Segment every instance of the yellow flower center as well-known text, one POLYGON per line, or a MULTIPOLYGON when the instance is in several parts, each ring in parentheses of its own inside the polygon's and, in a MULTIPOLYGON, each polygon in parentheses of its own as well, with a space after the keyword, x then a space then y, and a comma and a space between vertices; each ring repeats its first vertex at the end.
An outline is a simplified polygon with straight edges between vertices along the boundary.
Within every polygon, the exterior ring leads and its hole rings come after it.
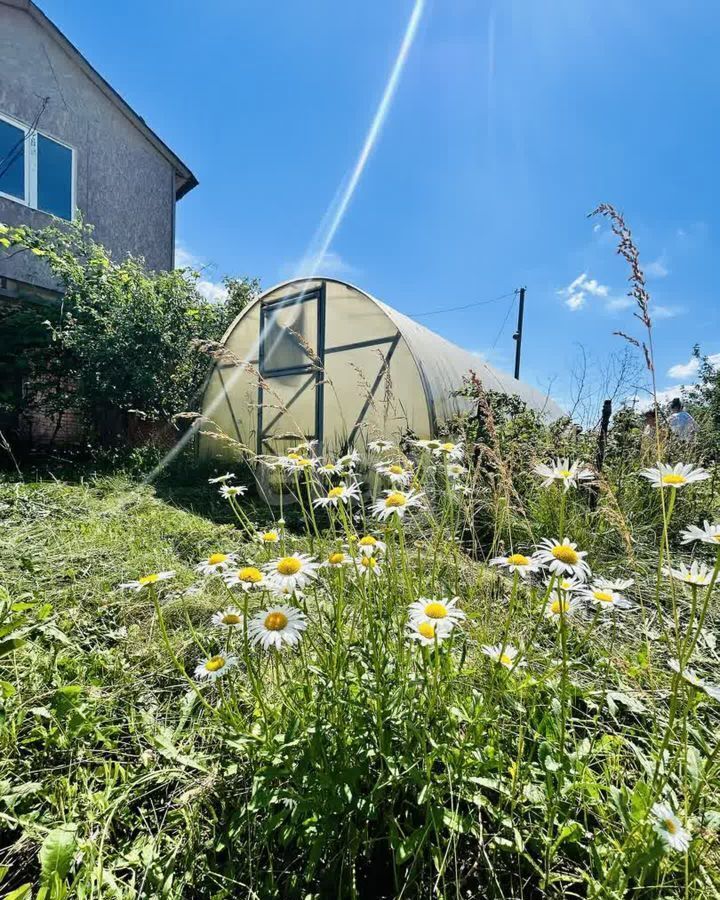
POLYGON ((208 559, 208 565, 216 565, 225 562, 228 558, 226 554, 218 553, 213 553, 208 559))
POLYGON ((507 666, 511 666, 513 662, 513 658, 505 653, 501 653, 499 660, 502 664, 507 666))
POLYGON ((421 622, 418 626, 418 630, 419 634, 428 639, 433 639, 435 636, 435 626, 428 622, 421 622))
POLYGON ((443 604, 437 601, 432 601, 426 605, 424 611, 427 616, 433 619, 442 619, 448 616, 448 612, 447 607, 443 604))
POLYGON ((595 599, 601 602, 608 603, 613 603, 613 596, 611 592, 597 590, 592 592, 595 599))
POLYGON ((407 500, 405 496, 399 492, 394 492, 387 496, 385 503, 385 507, 395 508, 402 507, 406 504, 407 500))
POLYGON ((670 473, 662 476, 662 483, 669 485, 676 485, 683 484, 687 481, 684 475, 674 473, 670 473))
POLYGON ((143 585, 150 584, 157 582, 159 577, 158 574, 148 574, 150 575, 143 576, 138 579, 139 583, 143 585))
POLYGON ((512 554, 507 558, 507 562, 509 565, 520 566, 524 566, 528 565, 530 561, 529 558, 521 554, 512 554))
POLYGON ((377 544, 377 540, 374 536, 368 535, 361 538, 358 542, 360 546, 374 546, 377 544))
POLYGON ((288 453, 286 458, 294 461, 298 461, 302 459, 303 458, 300 454, 296 453, 292 452, 294 453, 288 453))
POLYGON ((227 613, 223 615, 221 622, 225 625, 236 625, 240 624, 242 620, 241 616, 235 613, 227 613))
POLYGON ((393 464, 388 467, 388 472, 395 475, 400 475, 404 473, 403 467, 397 464, 393 464))
POLYGON ((302 567, 301 561, 294 557, 286 557, 278 561, 277 568, 278 573, 282 575, 289 576, 297 574, 302 567))
POLYGON ((443 452, 452 452, 455 448, 455 444, 451 442, 447 442, 440 445, 438 449, 439 449, 443 452))
POLYGON ((219 655, 216 655, 207 660, 205 664, 205 669, 209 672, 216 672, 223 668, 226 664, 226 661, 224 657, 219 655))
POLYGON ((572 473, 570 470, 566 469, 561 469, 557 471, 559 472, 558 473, 562 478, 566 478, 571 477, 572 473))
POLYGON ((377 565, 377 561, 374 557, 370 556, 362 556, 360 560, 361 565, 365 567, 370 569, 374 569, 377 565))
POLYGON ((253 584, 258 583, 263 580, 263 576, 259 569, 255 567, 244 567, 238 571, 238 580, 253 584))
POLYGON ((274 531, 263 533, 262 538, 263 542, 272 543, 277 542, 278 538, 278 534, 274 531))
POLYGON ((312 465, 312 460, 305 458, 298 458, 296 461, 296 465, 300 467, 307 467, 312 465))
POLYGON ((552 603, 550 607, 550 611, 555 615, 559 615, 564 612, 568 610, 568 605, 566 601, 559 599, 555 599, 552 603))
POLYGON ((711 537, 716 542, 720 543, 720 532, 719 532, 711 537))
POLYGON ((575 565, 579 561, 579 556, 577 552, 569 546, 564 544, 555 546, 552 549, 552 555, 558 560, 566 564, 575 565))
POLYGON ((328 562, 332 565, 336 565, 342 563, 344 560, 345 556, 343 552, 332 552, 328 558, 328 562))
POLYGON ((677 831, 677 825, 675 821, 669 818, 664 818, 663 823, 667 831, 673 836, 677 831))
POLYGON ((281 631, 288 625, 288 619, 286 615, 279 611, 268 613, 264 621, 264 625, 267 630, 274 631, 281 631))
POLYGON ((338 498, 343 496, 344 492, 344 487, 333 487, 328 493, 328 498, 338 498))

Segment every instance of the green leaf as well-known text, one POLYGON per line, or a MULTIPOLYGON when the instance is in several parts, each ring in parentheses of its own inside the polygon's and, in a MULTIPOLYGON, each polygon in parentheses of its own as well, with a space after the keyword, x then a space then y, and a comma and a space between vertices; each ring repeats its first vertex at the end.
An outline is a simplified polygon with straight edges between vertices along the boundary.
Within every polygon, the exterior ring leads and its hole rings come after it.
POLYGON ((32 883, 27 883, 7 894, 5 894, 3 900, 30 900, 32 893, 32 883))
POLYGON ((43 881, 47 881, 56 875, 63 880, 69 872, 76 846, 76 824, 67 824, 50 831, 43 842, 39 852, 39 858, 41 866, 41 874, 43 881))
POLYGON ((11 638, 4 641, 0 642, 0 658, 9 654, 15 650, 23 646, 26 642, 23 638, 11 638))

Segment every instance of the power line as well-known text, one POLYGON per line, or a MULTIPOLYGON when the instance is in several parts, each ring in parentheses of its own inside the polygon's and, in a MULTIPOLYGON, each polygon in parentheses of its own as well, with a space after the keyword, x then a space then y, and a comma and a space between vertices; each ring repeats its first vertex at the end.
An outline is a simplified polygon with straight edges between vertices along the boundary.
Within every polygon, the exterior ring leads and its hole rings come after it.
POLYGON ((442 308, 426 312, 418 313, 406 313, 406 315, 416 318, 449 312, 463 310, 477 306, 488 305, 502 300, 514 295, 517 291, 512 291, 494 298, 486 299, 472 302, 464 305, 442 308))
POLYGON ((42 116, 49 101, 50 97, 45 97, 32 123, 28 129, 9 151, 4 158, 0 160, 0 178, 2 178, 19 156, 26 142, 30 140, 37 131, 37 127, 42 116))
POLYGON ((513 299, 508 305, 508 309, 498 332, 490 348, 494 349, 498 342, 505 328, 511 312, 514 307, 517 294, 517 290, 512 292, 513 299))

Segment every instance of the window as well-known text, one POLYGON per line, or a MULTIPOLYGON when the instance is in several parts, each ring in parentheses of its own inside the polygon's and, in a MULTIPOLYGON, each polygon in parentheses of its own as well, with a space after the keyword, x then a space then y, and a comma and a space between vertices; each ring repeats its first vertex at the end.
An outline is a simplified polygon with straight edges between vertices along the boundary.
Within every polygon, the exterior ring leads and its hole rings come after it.
POLYGON ((0 195, 12 198, 29 206, 68 220, 73 218, 75 204, 74 195, 74 151, 68 146, 0 114, 0 195))
POLYGON ((0 118, 0 193, 26 202, 25 156, 26 130, 0 118))
POLYGON ((290 371, 310 371, 314 368, 317 339, 318 299, 316 291, 305 295, 264 304, 261 309, 261 344, 260 348, 261 372, 264 375, 290 371))

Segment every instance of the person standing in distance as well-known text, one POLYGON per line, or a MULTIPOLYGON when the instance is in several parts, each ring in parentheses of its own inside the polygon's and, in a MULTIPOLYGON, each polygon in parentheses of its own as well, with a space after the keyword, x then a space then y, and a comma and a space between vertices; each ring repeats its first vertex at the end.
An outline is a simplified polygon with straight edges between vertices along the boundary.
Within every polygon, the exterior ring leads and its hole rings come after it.
POLYGON ((686 441, 690 441, 694 439, 697 433, 698 427, 696 421, 688 412, 684 410, 682 402, 679 398, 674 398, 670 404, 670 415, 668 420, 668 424, 672 432, 680 439, 686 441))

